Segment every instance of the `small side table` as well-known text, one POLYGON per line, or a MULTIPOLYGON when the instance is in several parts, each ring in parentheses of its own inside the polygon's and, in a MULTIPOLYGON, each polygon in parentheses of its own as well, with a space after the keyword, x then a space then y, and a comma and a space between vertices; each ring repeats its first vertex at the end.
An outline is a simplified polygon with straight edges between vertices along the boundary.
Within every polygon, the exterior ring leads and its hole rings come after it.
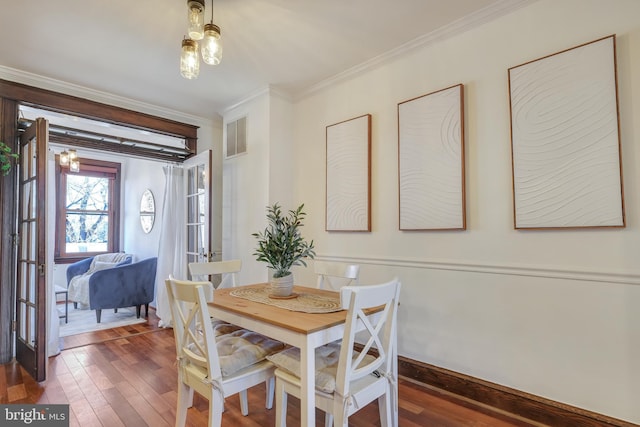
POLYGON ((60 294, 64 294, 64 300, 65 304, 64 313, 59 315, 59 318, 63 318, 65 319, 65 323, 68 323, 68 288, 59 285, 55 285, 54 287, 54 291, 56 298, 56 302, 57 300, 57 296, 60 294))

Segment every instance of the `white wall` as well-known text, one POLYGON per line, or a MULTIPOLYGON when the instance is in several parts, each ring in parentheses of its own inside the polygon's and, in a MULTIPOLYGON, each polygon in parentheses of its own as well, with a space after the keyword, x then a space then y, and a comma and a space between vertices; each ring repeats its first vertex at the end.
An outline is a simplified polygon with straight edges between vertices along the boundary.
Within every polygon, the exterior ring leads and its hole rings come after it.
POLYGON ((251 283, 267 280, 266 268, 262 263, 258 263, 252 255, 255 247, 255 240, 250 234, 263 228, 266 224, 264 218, 265 208, 270 201, 269 194, 270 153, 269 108, 270 94, 266 92, 258 95, 244 103, 225 112, 224 123, 246 116, 247 120, 247 153, 223 160, 223 224, 222 255, 223 259, 241 259, 243 267, 237 278, 239 283, 251 283))
POLYGON ((122 163, 122 186, 121 193, 122 215, 121 240, 123 252, 130 253, 135 256, 135 261, 158 256, 161 218, 164 210, 163 199, 165 178, 162 168, 165 163, 136 158, 125 158, 121 157, 117 160, 122 163), (143 192, 148 189, 151 191, 155 199, 156 213, 153 229, 148 233, 143 232, 140 222, 140 204, 143 192))
MULTIPOLYGON (((375 283, 399 276, 403 283, 400 317, 399 355, 422 361, 620 419, 640 423, 640 271, 636 260, 640 249, 638 180, 640 153, 635 144, 640 132, 640 2, 633 0, 541 0, 484 25, 413 50, 350 79, 339 79, 296 102, 293 111, 293 203, 305 203, 308 214, 304 235, 314 239, 321 258, 360 262, 362 283, 375 283), (615 33, 617 37, 617 55, 621 132, 627 227, 623 229, 542 231, 517 231, 513 229, 509 105, 507 68, 615 33), (466 183, 467 187, 467 230, 451 232, 402 232, 398 231, 397 103, 459 83, 465 84, 466 183), (372 233, 329 233, 325 231, 325 126, 368 113, 372 114, 372 233)), ((263 205, 271 200, 268 194, 269 165, 265 164, 272 142, 252 133, 263 128, 258 114, 268 114, 260 99, 235 108, 233 114, 244 108, 251 112, 248 122, 252 128, 248 155, 225 162, 224 187, 225 204, 224 222, 229 225, 226 256, 248 259, 255 246, 250 234, 264 225, 263 205)), ((295 271, 297 283, 315 283, 311 268, 295 271)), ((254 263, 244 281, 256 279, 254 263)))

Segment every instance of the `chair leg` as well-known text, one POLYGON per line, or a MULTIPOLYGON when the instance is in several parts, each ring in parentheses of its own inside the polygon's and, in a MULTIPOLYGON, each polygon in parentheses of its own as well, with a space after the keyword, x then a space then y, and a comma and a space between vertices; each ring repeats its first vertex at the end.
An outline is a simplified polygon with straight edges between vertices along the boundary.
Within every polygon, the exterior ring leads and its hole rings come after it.
POLYGON ((266 406, 265 404, 266 409, 272 409, 273 405, 274 396, 275 390, 275 379, 276 378, 272 377, 265 381, 266 391, 266 406))
POLYGON ((118 308, 114 308, 114 313, 117 313, 118 312, 118 308))
POLYGON ((241 412, 243 416, 247 416, 248 414, 248 401, 247 390, 245 389, 239 392, 241 411, 241 412))
POLYGON ((148 317, 148 313, 149 305, 147 302, 145 305, 145 317, 148 317))
POLYGON ((136 305, 136 317, 139 318, 140 318, 141 314, 141 305, 136 305))
POLYGON ((287 394, 284 389, 284 385, 282 380, 277 379, 275 388, 276 398, 276 427, 286 427, 287 402, 288 398, 287 394))
MULTIPOLYGON (((393 422, 391 418, 391 399, 388 394, 384 394, 378 398, 378 404, 380 417, 381 427, 393 427, 393 422)), ((390 390, 387 391, 390 392, 390 390)))
POLYGON ((192 404, 193 389, 185 384, 184 384, 180 378, 178 381, 178 396, 177 400, 176 421, 176 427, 182 427, 186 425, 187 410, 192 404))
POLYGON ((209 403, 209 427, 221 427, 222 421, 222 416, 224 409, 223 400, 223 396, 219 391, 214 389, 211 394, 211 397, 209 403))
POLYGON ((343 404, 341 399, 335 399, 333 406, 333 425, 336 427, 348 427, 348 414, 345 414, 343 404))
POLYGON ((325 427, 332 427, 333 425, 334 419, 332 414, 327 412, 325 412, 325 427))
POLYGON ((189 408, 193 407, 194 389, 193 388, 189 388, 189 392, 188 403, 187 408, 189 408))
POLYGON ((101 319, 101 309, 96 309, 96 315, 97 323, 100 323, 101 319))
POLYGON ((77 309, 78 303, 74 301, 73 303, 74 305, 74 309, 77 309))

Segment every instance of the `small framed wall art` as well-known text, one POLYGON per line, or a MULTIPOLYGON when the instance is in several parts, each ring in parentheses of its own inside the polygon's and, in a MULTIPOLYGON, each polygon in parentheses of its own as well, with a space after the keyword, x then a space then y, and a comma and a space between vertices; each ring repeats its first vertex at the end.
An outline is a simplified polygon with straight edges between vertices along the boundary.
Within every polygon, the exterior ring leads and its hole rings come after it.
POLYGON ((514 203, 514 228, 519 229, 539 229, 601 227, 624 227, 625 223, 618 111, 615 48, 615 34, 508 69, 510 100, 513 189, 514 203))
POLYGON ((399 230, 449 230, 466 229, 465 200, 464 145, 464 86, 460 84, 399 103, 398 108, 399 214, 399 230))
POLYGON ((371 114, 361 116, 331 125, 326 127, 326 231, 371 231, 371 195, 370 191, 371 175, 371 114))

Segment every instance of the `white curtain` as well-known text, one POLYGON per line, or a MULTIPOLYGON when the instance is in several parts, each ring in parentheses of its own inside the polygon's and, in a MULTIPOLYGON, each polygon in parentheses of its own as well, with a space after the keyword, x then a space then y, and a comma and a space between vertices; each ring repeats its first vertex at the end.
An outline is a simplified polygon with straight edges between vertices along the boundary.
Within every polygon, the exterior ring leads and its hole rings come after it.
POLYGON ((49 323, 48 321, 47 342, 47 357, 58 355, 61 351, 59 340, 59 325, 60 321, 59 314, 57 310, 57 305, 55 291, 54 287, 51 281, 47 281, 47 297, 46 299, 49 303, 46 311, 48 314, 49 323))
MULTIPOLYGON (((46 310, 48 322, 47 323, 47 356, 49 357, 57 355, 61 352, 59 332, 60 326, 60 320, 57 305, 55 290, 53 261, 54 257, 53 245, 48 243, 55 241, 55 226, 50 225, 55 222, 49 219, 46 232, 46 257, 47 261, 46 290, 47 294, 46 298, 47 304, 46 310)), ((47 158, 46 179, 48 183, 55 182, 55 155, 53 151, 49 149, 47 153, 47 158)), ((47 190, 46 206, 47 212, 55 212, 56 208, 56 190, 54 185, 48 185, 47 190)), ((60 285, 66 287, 66 275, 63 275, 60 285)), ((65 307, 61 307, 63 311, 65 307)))
POLYGON ((163 168, 166 177, 158 258, 158 265, 156 277, 156 314, 160 318, 159 327, 171 327, 171 315, 165 282, 169 275, 178 278, 186 278, 185 263, 186 250, 185 227, 185 202, 183 176, 183 170, 180 166, 170 165, 163 168))

